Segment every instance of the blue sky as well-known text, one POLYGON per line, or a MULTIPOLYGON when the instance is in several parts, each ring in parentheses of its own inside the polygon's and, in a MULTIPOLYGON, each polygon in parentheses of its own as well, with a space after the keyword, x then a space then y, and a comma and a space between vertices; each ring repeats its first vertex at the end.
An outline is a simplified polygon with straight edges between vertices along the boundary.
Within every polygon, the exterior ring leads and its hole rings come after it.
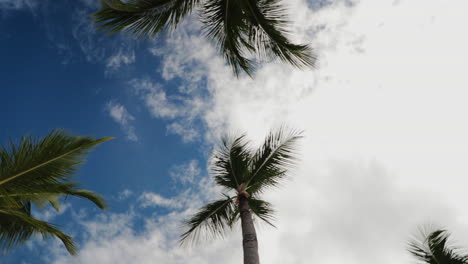
POLYGON ((430 223, 446 227, 454 233, 457 243, 468 248, 466 177, 468 173, 468 110, 467 73, 468 19, 463 11, 468 9, 466 0, 418 0, 373 0, 287 1, 293 19, 292 28, 294 40, 312 45, 320 59, 315 69, 301 71, 275 61, 264 62, 253 79, 243 76, 235 78, 212 44, 202 37, 195 15, 189 18, 174 32, 149 41, 136 41, 124 34, 109 37, 96 31, 86 15, 97 8, 93 0, 70 1, 0 0, 0 74, 2 126, 0 133, 1 142, 26 135, 43 136, 52 129, 61 128, 77 135, 112 136, 117 138, 98 146, 90 155, 77 176, 85 188, 98 192, 107 198, 110 209, 103 213, 84 201, 68 198, 61 213, 57 215, 48 210, 37 215, 59 225, 75 237, 80 247, 79 257, 71 258, 57 240, 34 239, 1 259, 6 263, 174 263, 213 264, 222 259, 228 264, 239 263, 242 255, 240 236, 236 229, 222 240, 210 240, 191 248, 178 248, 176 239, 183 230, 180 223, 205 202, 219 195, 206 169, 209 154, 221 135, 228 132, 244 132, 257 144, 271 128, 284 124, 306 131, 301 145, 301 162, 282 188, 265 193, 265 198, 275 205, 277 229, 258 224, 261 259, 263 263, 412 263, 405 249, 406 240, 419 226, 430 223))
MULTIPOLYGON (((121 49, 111 42, 122 42, 119 37, 103 38, 102 45, 92 42, 102 55, 96 56, 87 54, 79 45, 80 40, 75 40, 72 31, 77 30, 71 18, 78 12, 84 13, 92 11, 80 2, 68 1, 50 10, 35 9, 32 13, 28 10, 6 10, 2 20, 1 29, 3 37, 1 73, 3 97, 1 112, 12 114, 1 132, 2 138, 17 137, 24 135, 44 135, 52 129, 60 128, 78 135, 91 135, 97 137, 113 136, 117 138, 111 144, 103 144, 91 155, 88 164, 83 168, 82 175, 94 174, 80 178, 85 185, 105 195, 114 194, 126 188, 156 188, 167 181, 167 169, 173 165, 189 159, 201 157, 198 150, 200 142, 184 143, 177 137, 168 133, 163 120, 154 119, 145 110, 138 107, 139 100, 130 87, 129 83, 134 77, 149 76, 156 82, 161 81, 155 70, 158 63, 157 58, 139 61, 138 64, 114 73, 106 74, 106 61, 121 49), (124 131, 119 131, 119 124, 109 118, 108 103, 115 105, 132 105, 131 112, 135 117, 134 126, 145 128, 138 131, 138 142, 128 140, 124 131), (142 181, 129 181, 129 175, 142 181), (57 49, 58 44, 66 46, 57 49), (66 56, 61 50, 66 49, 66 56), (54 41, 60 38, 60 43, 54 41), (96 156, 101 156, 97 162, 96 156)), ((135 51, 147 49, 146 43, 140 43, 135 51)), ((172 82, 164 83, 166 90, 171 93, 172 82)), ((125 39, 128 45, 137 46, 131 39, 125 39)), ((102 37, 97 34, 96 39, 102 37)))
MULTIPOLYGON (((176 183, 170 178, 169 171, 173 167, 191 160, 200 160, 199 165, 203 167, 205 158, 201 150, 201 141, 185 143, 178 136, 168 133, 165 121, 153 118, 150 114, 139 106, 139 98, 130 87, 129 83, 132 79, 144 76, 156 82, 162 81, 156 70, 159 58, 144 56, 144 50, 148 48, 146 42, 138 43, 130 38, 108 37, 103 34, 91 34, 89 43, 83 44, 76 36, 87 33, 72 33, 84 29, 77 24, 76 19, 87 20, 86 14, 90 14, 93 9, 78 1, 63 1, 58 4, 40 4, 31 10, 27 8, 1 10, 0 37, 0 56, 2 60, 0 67, 0 78, 2 82, 2 100, 0 111, 5 116, 0 135, 4 139, 17 139, 24 135, 43 136, 53 129, 63 129, 77 135, 91 135, 97 137, 113 136, 117 139, 100 146, 93 151, 77 177, 84 187, 97 192, 106 197, 112 211, 123 211, 130 205, 125 201, 119 201, 118 196, 124 190, 140 193, 151 190, 170 197, 177 189, 176 183), (138 141, 128 139, 126 134, 109 115, 109 105, 129 105, 135 119, 131 124, 138 128, 138 141), (116 69, 107 67, 110 58, 122 52, 122 46, 128 46, 140 60, 124 69, 116 69), (89 45, 86 49, 79 45, 89 45)), ((28 249, 20 248, 13 251, 8 258, 11 263, 32 253, 28 249)), ((73 218, 70 214, 65 214, 53 221, 72 229, 77 226, 69 223, 73 218)), ((74 206, 92 209, 91 205, 70 199, 70 203, 74 206)), ((174 93, 175 88, 172 82, 163 82, 168 94, 174 93)), ((30 259, 37 259, 37 255, 32 255, 30 259)))

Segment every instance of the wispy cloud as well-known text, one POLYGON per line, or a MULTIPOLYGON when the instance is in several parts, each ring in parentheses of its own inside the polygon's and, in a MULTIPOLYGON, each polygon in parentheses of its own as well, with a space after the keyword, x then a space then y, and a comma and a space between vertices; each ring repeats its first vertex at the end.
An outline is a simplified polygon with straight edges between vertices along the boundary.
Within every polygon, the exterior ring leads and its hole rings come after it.
POLYGON ((196 140, 200 135, 199 131, 194 127, 189 124, 184 124, 181 122, 174 122, 176 123, 172 123, 169 125, 167 127, 168 132, 181 136, 183 142, 192 142, 196 140))
POLYGON ((169 208, 171 209, 182 208, 182 206, 181 202, 176 199, 171 199, 165 198, 158 194, 157 193, 145 192, 138 198, 141 202, 141 206, 144 207, 156 206, 169 208))
POLYGON ((73 17, 72 16, 73 21, 72 36, 77 42, 81 51, 85 58, 89 62, 98 62, 105 61, 106 55, 107 50, 113 46, 98 44, 101 42, 106 41, 99 34, 96 29, 96 26, 91 22, 91 18, 89 17, 90 11, 88 8, 74 10, 73 17))
POLYGON ((175 182, 179 182, 183 184, 193 184, 195 179, 200 175, 201 171, 197 160, 190 160, 189 162, 177 165, 174 165, 171 169, 169 173, 171 177, 175 182))
POLYGON ((161 85, 151 82, 150 80, 144 79, 140 80, 136 79, 130 82, 137 94, 141 94, 144 101, 153 116, 160 118, 174 118, 179 117, 185 115, 185 109, 183 109, 183 102, 177 102, 177 98, 170 100, 168 96, 161 85))
MULTIPOLYGON (((88 0, 79 0, 76 8, 73 10, 71 18, 72 26, 65 34, 71 33, 74 42, 69 44, 74 48, 78 50, 77 57, 85 60, 91 63, 98 63, 104 65, 104 73, 108 74, 114 72, 124 66, 135 62, 134 45, 135 41, 125 34, 118 34, 110 36, 97 29, 97 25, 93 23, 90 15, 96 11, 100 1, 88 0)), ((57 32, 51 32, 52 36, 57 32)))
POLYGON ((155 117, 173 121, 166 127, 169 133, 180 135, 184 142, 191 142, 199 139, 200 135, 199 131, 201 114, 208 106, 205 102, 204 97, 195 91, 189 89, 179 90, 179 94, 168 95, 161 84, 155 83, 147 79, 135 79, 130 82, 136 93, 141 97, 150 113, 155 117))
POLYGON ((128 139, 132 141, 138 141, 138 138, 135 132, 135 127, 130 123, 134 120, 135 120, 134 116, 130 114, 124 106, 114 101, 111 101, 106 104, 106 109, 112 119, 119 124, 122 129, 125 133, 128 139))
POLYGON ((124 200, 128 198, 133 195, 133 192, 132 191, 128 189, 124 189, 123 191, 119 192, 118 197, 116 197, 120 200, 124 200))
POLYGON ((101 31, 97 30, 97 26, 93 23, 90 14, 94 13, 99 6, 99 0, 60 1, 56 2, 41 0, 0 0, 0 15, 10 13, 17 10, 31 10, 35 17, 38 24, 39 22, 51 44, 57 49, 57 53, 62 56, 62 63, 65 64, 86 60, 88 62, 102 64, 104 74, 112 73, 120 69, 125 65, 131 64, 135 62, 135 57, 134 46, 136 42, 129 34, 118 34, 110 36, 101 31), (57 12, 62 12, 66 9, 69 13, 65 16, 57 12), (63 23, 57 24, 56 20, 59 16, 63 23))
POLYGON ((135 54, 133 50, 131 50, 127 52, 124 52, 121 48, 117 53, 111 56, 107 59, 106 66, 106 73, 111 73, 116 71, 120 69, 122 67, 120 66, 129 65, 135 63, 135 54))

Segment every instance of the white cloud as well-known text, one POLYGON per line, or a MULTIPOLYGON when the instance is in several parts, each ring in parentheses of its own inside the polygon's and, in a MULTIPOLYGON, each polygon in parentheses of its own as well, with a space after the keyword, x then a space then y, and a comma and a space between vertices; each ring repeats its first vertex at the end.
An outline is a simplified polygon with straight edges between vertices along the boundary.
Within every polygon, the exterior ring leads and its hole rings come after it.
MULTIPOLYGON (((207 248, 201 248, 197 251, 190 249, 179 247, 177 243, 176 231, 180 229, 180 218, 186 217, 186 213, 177 213, 162 217, 156 220, 146 219, 144 224, 146 228, 141 234, 135 234, 134 229, 134 221, 139 218, 134 214, 113 214, 94 221, 83 222, 83 226, 86 228, 87 242, 80 251, 80 254, 75 258, 67 256, 66 252, 59 250, 52 251, 53 257, 50 257, 50 263, 58 264, 65 263, 91 263, 110 264, 139 263, 143 264, 158 263, 163 263, 167 264, 176 263, 182 263, 201 264, 205 263, 204 258, 199 256, 208 256, 213 260, 219 252, 229 256, 239 253, 239 249, 235 249, 233 242, 229 248, 224 245, 207 248)), ((224 263, 237 263, 233 260, 228 260, 224 263)))
MULTIPOLYGON (((73 10, 72 17, 72 26, 71 33, 82 54, 87 62, 94 63, 103 63, 105 66, 105 73, 109 74, 116 71, 121 67, 135 62, 134 41, 130 35, 126 34, 117 34, 110 38, 105 32, 97 29, 97 25, 93 23, 90 14, 96 11, 96 6, 98 3, 94 4, 88 0, 81 0, 82 6, 83 7, 73 10)), ((58 32, 50 32, 52 35, 58 32)))
POLYGON ((118 194, 118 199, 120 200, 124 200, 130 197, 130 195, 131 197, 133 193, 132 191, 128 189, 125 189, 118 194))
MULTIPOLYGON (((81 248, 77 257, 71 257, 59 243, 53 243, 52 250, 49 250, 49 254, 41 257, 49 263, 59 264, 64 263, 98 263, 102 264, 111 263, 139 263, 143 264, 150 263, 185 263, 204 264, 207 257, 215 261, 219 253, 227 256, 238 256, 241 252, 238 246, 239 240, 233 237, 225 243, 207 243, 208 247, 193 248, 179 247, 178 239, 183 229, 182 221, 190 215, 208 199, 218 196, 219 188, 212 188, 212 182, 205 177, 173 198, 165 198, 155 193, 147 192, 142 194, 138 199, 139 207, 135 208, 131 207, 127 213, 115 213, 99 214, 92 220, 84 213, 76 214, 74 218, 85 230, 79 231, 85 242, 81 248), (175 210, 165 215, 155 214, 151 217, 144 219, 138 209, 151 206, 161 206, 175 210)), ((225 263, 232 264, 239 262, 234 258, 225 263)))
POLYGON ((137 93, 142 94, 146 105, 150 111, 155 117, 162 118, 175 118, 183 114, 184 110, 179 108, 177 104, 170 101, 166 93, 159 84, 155 84, 148 80, 134 80, 129 83, 134 87, 134 88, 137 93))
POLYGON ((197 140, 200 136, 200 135, 197 129, 197 122, 200 118, 202 114, 206 109, 207 105, 205 104, 204 97, 186 86, 179 90, 180 94, 169 95, 165 92, 162 86, 147 79, 133 79, 130 83, 134 88, 136 93, 140 95, 150 113, 157 118, 172 120, 172 123, 167 126, 167 132, 182 136, 181 137, 184 142, 191 142, 197 140))
POLYGON ((112 101, 107 103, 106 108, 106 109, 113 120, 119 124, 122 129, 125 133, 128 139, 132 141, 138 141, 138 137, 135 132, 135 127, 129 123, 135 119, 127 110, 124 106, 116 102, 112 101))
POLYGON ((111 73, 116 71, 119 70, 122 65, 127 65, 131 64, 135 62, 135 54, 133 50, 128 53, 125 53, 121 48, 117 53, 111 56, 107 59, 106 68, 106 73, 111 73))
MULTIPOLYGON (((169 215, 180 213, 192 213, 206 202, 215 198, 220 197, 221 188, 214 186, 212 178, 207 177, 199 177, 197 181, 192 181, 192 184, 185 185, 184 188, 178 191, 177 195, 169 198, 164 197, 156 193, 148 191, 144 192, 139 196, 138 201, 139 206, 143 208, 150 207, 163 207, 174 210, 169 215)), ((197 161, 190 161, 189 163, 176 166, 172 169, 171 176, 174 177, 183 177, 177 179, 181 181, 190 180, 185 177, 197 177, 199 172, 197 161), (182 175, 183 171, 187 173, 182 175)), ((184 218, 180 218, 176 221, 179 226, 184 218)), ((156 218, 158 219, 168 217, 163 215, 156 218)), ((176 236, 180 235, 180 232, 179 232, 176 236)))
MULTIPOLYGON (((453 218, 453 212, 435 197, 426 197, 424 192, 401 191, 391 182, 393 176, 374 162, 358 164, 354 162, 343 162, 333 161, 330 165, 331 171, 314 171, 315 178, 301 179, 286 183, 286 187, 269 194, 268 199, 277 206, 277 229, 262 224, 258 225, 261 260, 265 263, 306 263, 310 260, 319 259, 325 263, 339 263, 343 258, 370 263, 392 255, 391 261, 405 263, 405 240, 421 221, 448 219, 453 218), (433 218, 433 211, 443 213, 433 218), (372 253, 368 252, 372 244, 372 253)), ((132 260, 139 263, 149 263, 160 262, 168 264, 183 263, 217 263, 221 257, 226 264, 238 263, 242 257, 240 231, 239 226, 227 233, 225 239, 211 239, 188 248, 178 246, 178 238, 186 229, 181 223, 208 199, 215 197, 211 183, 206 181, 199 185, 193 185, 191 191, 184 191, 178 196, 168 199, 154 193, 144 193, 139 200, 140 207, 161 206, 174 210, 166 215, 155 214, 148 218, 141 218, 141 214, 133 209, 126 213, 116 213, 102 214, 93 220, 82 220, 89 217, 76 217, 77 221, 84 227, 85 242, 77 258, 70 257, 64 250, 55 248, 50 263, 128 263, 132 260)))
POLYGON ((187 184, 188 183, 193 184, 195 179, 200 175, 201 171, 197 160, 190 160, 189 162, 173 166, 170 171, 169 173, 171 177, 174 181, 179 182, 183 184, 187 184))
POLYGON ((157 206, 170 208, 174 209, 177 208, 181 208, 182 205, 176 200, 175 199, 171 199, 165 198, 160 195, 155 193, 145 192, 138 198, 142 201, 141 205, 142 207, 157 206))
MULTIPOLYGON (((468 29, 460 25, 468 24, 468 18, 463 11, 468 9, 467 1, 416 0, 396 2, 392 0, 362 0, 350 5, 343 1, 335 1, 322 9, 309 10, 303 0, 290 0, 288 5, 295 18, 294 29, 296 38, 313 44, 321 57, 316 70, 298 71, 280 63, 268 63, 259 69, 254 80, 247 78, 235 79, 211 46, 200 37, 183 30, 175 34, 163 56, 163 78, 199 79, 210 95, 193 118, 200 118, 207 127, 207 141, 214 141, 224 131, 245 131, 258 143, 270 128, 285 122, 306 131, 306 137, 302 143, 302 163, 281 189, 266 193, 266 199, 276 206, 278 229, 259 227, 259 243, 262 263, 283 263, 412 263, 406 251, 406 241, 419 225, 429 222, 439 223, 453 232, 460 245, 468 246, 468 236, 465 186, 468 173, 468 115, 468 83, 466 78, 468 66, 468 29)), ((105 240, 90 237, 79 258, 82 263, 92 263, 95 258, 107 263, 137 262, 190 263, 238 263, 241 259, 240 233, 227 236, 226 240, 212 241, 188 251, 178 249, 174 235, 183 231, 176 224, 180 218, 193 212, 194 205, 186 205, 184 209, 156 218, 157 224, 149 224, 144 235, 116 235, 105 240)), ((177 105, 170 112, 176 117, 188 115, 184 107, 177 105)), ((196 204, 204 199, 193 199, 196 204)))
POLYGON ((167 126, 168 133, 169 132, 178 135, 182 137, 183 142, 192 142, 196 140, 199 136, 199 134, 198 130, 188 125, 184 125, 181 123, 173 123, 167 126))

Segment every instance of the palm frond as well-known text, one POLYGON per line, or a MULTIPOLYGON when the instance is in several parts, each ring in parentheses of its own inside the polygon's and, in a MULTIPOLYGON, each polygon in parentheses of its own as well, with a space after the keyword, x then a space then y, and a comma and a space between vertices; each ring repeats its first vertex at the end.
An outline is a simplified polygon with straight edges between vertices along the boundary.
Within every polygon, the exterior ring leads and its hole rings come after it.
POLYGON ((70 254, 75 255, 76 253, 76 247, 72 238, 61 231, 52 225, 46 222, 38 220, 30 216, 30 208, 21 211, 8 209, 0 209, 0 249, 5 252, 18 245, 23 243, 35 234, 40 234, 45 238, 54 236, 60 239, 70 254))
POLYGON ((315 63, 316 59, 308 45, 300 45, 292 43, 286 36, 287 32, 286 28, 288 23, 286 9, 280 4, 281 0, 239 0, 248 19, 249 19, 251 26, 249 37, 250 42, 255 46, 257 54, 261 57, 278 58, 298 68, 309 67, 313 67, 315 63))
POLYGON ((191 219, 186 222, 188 229, 181 237, 180 242, 182 244, 190 240, 190 241, 195 242, 202 236, 212 237, 223 236, 224 233, 230 225, 232 219, 231 218, 235 210, 235 205, 233 201, 234 197, 230 197, 225 194, 225 199, 218 200, 208 204, 200 209, 191 219))
POLYGON ((175 29, 182 19, 184 17, 190 14, 193 8, 198 4, 200 0, 137 0, 129 2, 123 2, 120 0, 102 0, 102 7, 99 11, 92 15, 94 18, 94 23, 100 24, 98 28, 108 32, 112 34, 121 31, 125 31, 130 32, 140 38, 149 37, 153 37, 158 33, 165 28, 175 29))
POLYGON ((98 208, 102 209, 106 209, 108 207, 107 206, 103 197, 91 191, 87 190, 70 190, 66 192, 63 193, 66 195, 70 195, 86 199, 94 203, 98 208))
POLYGON ((98 28, 112 34, 122 31, 129 32, 140 38, 153 37, 165 28, 175 29, 185 16, 189 15, 195 7, 201 5, 200 19, 204 25, 205 36, 214 41, 225 60, 231 67, 235 75, 239 76, 242 71, 252 77, 257 64, 255 59, 250 58, 256 56, 260 60, 265 58, 272 59, 277 58, 299 68, 314 66, 316 59, 309 45, 295 44, 288 38, 288 25, 286 9, 281 5, 280 0, 203 0, 153 0, 135 0, 128 2, 120 0, 101 0, 101 9, 92 15, 95 24, 99 24, 98 28))
POLYGON ((50 133, 42 139, 36 139, 24 136, 18 145, 11 141, 8 147, 0 147, 0 208, 2 212, 0 228, 0 248, 6 250, 25 241, 32 235, 39 232, 45 237, 50 236, 55 236, 62 240, 69 251, 74 255, 74 247, 69 237, 57 230, 51 225, 33 218, 31 214, 31 204, 36 205, 39 209, 43 209, 49 204, 59 211, 60 204, 58 198, 63 195, 71 195, 87 199, 94 203, 101 208, 105 208, 105 203, 100 196, 89 191, 79 189, 78 183, 72 181, 72 177, 84 160, 85 155, 95 146, 112 138, 93 139, 89 137, 73 137, 59 130, 50 133), (13 239, 9 243, 7 239, 13 239))
POLYGON ((316 59, 311 49, 308 45, 301 45, 292 43, 287 36, 288 31, 286 27, 288 23, 287 18, 287 13, 278 0, 208 0, 203 6, 201 18, 205 26, 206 36, 210 39, 214 40, 225 59, 232 68, 235 75, 239 76, 240 72, 244 71, 251 77, 257 64, 248 56, 255 54, 260 59, 267 58, 272 59, 277 58, 298 68, 309 67, 313 67, 315 63, 316 59))
POLYGON ((0 201, 3 201, 0 204, 0 208, 6 206, 9 202, 15 204, 19 200, 30 200, 34 205, 40 209, 44 209, 48 205, 52 205, 58 212, 60 205, 58 198, 62 195, 69 195, 83 198, 88 200, 92 202, 101 209, 106 209, 107 206, 103 198, 99 195, 87 190, 80 190, 74 189, 78 186, 75 184, 70 184, 63 183, 59 184, 54 184, 54 186, 45 186, 42 191, 29 192, 25 193, 20 191, 12 192, 2 195, 0 195, 0 201))
POLYGON ((240 218, 240 210, 239 206, 235 206, 235 208, 230 217, 228 224, 228 226, 232 229, 234 225, 240 218))
POLYGON ((274 220, 274 211, 271 206, 271 204, 263 200, 257 199, 251 197, 251 198, 248 199, 248 203, 250 208, 254 215, 255 215, 268 224, 274 227, 276 226, 271 222, 274 220))
POLYGON ((10 142, 10 151, 6 148, 0 148, 0 188, 9 188, 17 190, 34 185, 46 183, 56 183, 60 180, 68 179, 70 175, 76 171, 78 165, 82 163, 87 152, 95 146, 113 138, 104 138, 95 140, 89 137, 76 137, 70 136, 59 130, 55 130, 41 140, 35 140, 30 137, 23 137, 18 147, 14 142, 10 142))
POLYGON ((468 254, 465 253, 463 254, 459 252, 461 251, 455 248, 450 248, 447 244, 449 233, 445 230, 439 229, 427 234, 423 233, 423 239, 412 239, 409 243, 408 251, 419 260, 423 263, 436 264, 468 264, 468 254))
POLYGON ((223 55, 225 59, 232 68, 236 76, 238 76, 242 70, 251 76, 255 66, 252 60, 247 58, 249 51, 253 53, 254 47, 249 43, 248 36, 249 26, 245 18, 245 14, 237 0, 207 0, 203 7, 201 19, 205 26, 206 36, 215 41, 219 50, 223 55))
POLYGON ((241 184, 245 182, 248 171, 248 163, 250 156, 249 142, 246 140, 245 135, 238 136, 240 137, 232 138, 226 135, 222 140, 222 144, 216 151, 213 157, 210 169, 214 176, 216 183, 228 189, 232 189, 237 190, 241 184))
POLYGON ((22 196, 24 195, 18 196, 22 200, 31 201, 31 203, 41 210, 43 210, 49 205, 50 205, 58 212, 60 209, 60 203, 58 200, 60 196, 59 194, 55 193, 42 193, 40 194, 34 194, 29 196, 28 195, 22 196), (26 200, 24 196, 28 196, 26 200))
POLYGON ((295 165, 297 160, 297 142, 302 136, 302 132, 282 127, 276 131, 270 133, 265 140, 263 144, 252 157, 250 167, 251 175, 247 182, 247 192, 251 194, 262 192, 265 188, 277 186, 280 180, 284 178, 288 169, 295 165))

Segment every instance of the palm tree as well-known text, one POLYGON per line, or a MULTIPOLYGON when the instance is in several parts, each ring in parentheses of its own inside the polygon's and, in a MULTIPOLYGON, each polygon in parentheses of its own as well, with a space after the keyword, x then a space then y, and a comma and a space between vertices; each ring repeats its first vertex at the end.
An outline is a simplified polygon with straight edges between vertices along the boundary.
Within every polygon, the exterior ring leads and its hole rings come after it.
POLYGON ((134 0, 130 1, 114 0, 101 0, 101 8, 97 13, 93 14, 94 22, 100 24, 99 28, 112 33, 123 31, 130 32, 141 38, 154 36, 164 29, 174 30, 180 22, 196 8, 200 11, 199 17, 204 26, 204 30, 206 37, 214 41, 223 57, 232 68, 237 77, 242 70, 251 76, 256 64, 251 57, 255 54, 258 59, 272 59, 277 58, 294 66, 300 68, 313 66, 316 59, 308 45, 294 44, 288 37, 289 31, 287 30, 288 22, 286 11, 280 0, 134 0))
POLYGON ((32 204, 41 209, 51 204, 58 211, 60 207, 59 198, 64 195, 81 197, 89 200, 102 209, 106 207, 102 198, 98 195, 86 190, 79 189, 79 183, 72 181, 71 175, 76 172, 79 166, 84 160, 86 153, 95 146, 112 138, 94 139, 90 137, 79 137, 71 136, 61 131, 56 130, 41 139, 35 139, 31 137, 23 137, 18 145, 11 141, 8 147, 0 147, 0 249, 5 252, 12 248, 25 242, 33 235, 40 234, 45 238, 55 236, 61 240, 70 254, 76 254, 76 248, 72 238, 61 231, 54 225, 38 219, 32 215, 32 204))
POLYGON ((456 248, 451 248, 447 246, 447 241, 449 237, 449 233, 446 230, 440 229, 434 231, 427 234, 427 232, 423 232, 423 239, 421 240, 413 239, 409 244, 409 252, 418 259, 420 263, 437 264, 468 264, 468 254, 462 253, 456 248))
POLYGON ((264 142, 257 150, 253 150, 244 135, 235 138, 223 137, 221 145, 214 154, 210 170, 214 177, 215 182, 224 189, 223 198, 203 206, 186 224, 188 229, 181 237, 181 244, 189 240, 194 242, 202 235, 221 236, 240 219, 241 223, 243 243, 244 264, 258 264, 259 262, 257 238, 253 220, 253 215, 271 225, 273 211, 270 204, 260 198, 261 194, 270 187, 276 187, 287 174, 288 170, 296 162, 296 143, 301 137, 301 132, 281 128, 275 132, 271 132, 266 138, 264 142))

